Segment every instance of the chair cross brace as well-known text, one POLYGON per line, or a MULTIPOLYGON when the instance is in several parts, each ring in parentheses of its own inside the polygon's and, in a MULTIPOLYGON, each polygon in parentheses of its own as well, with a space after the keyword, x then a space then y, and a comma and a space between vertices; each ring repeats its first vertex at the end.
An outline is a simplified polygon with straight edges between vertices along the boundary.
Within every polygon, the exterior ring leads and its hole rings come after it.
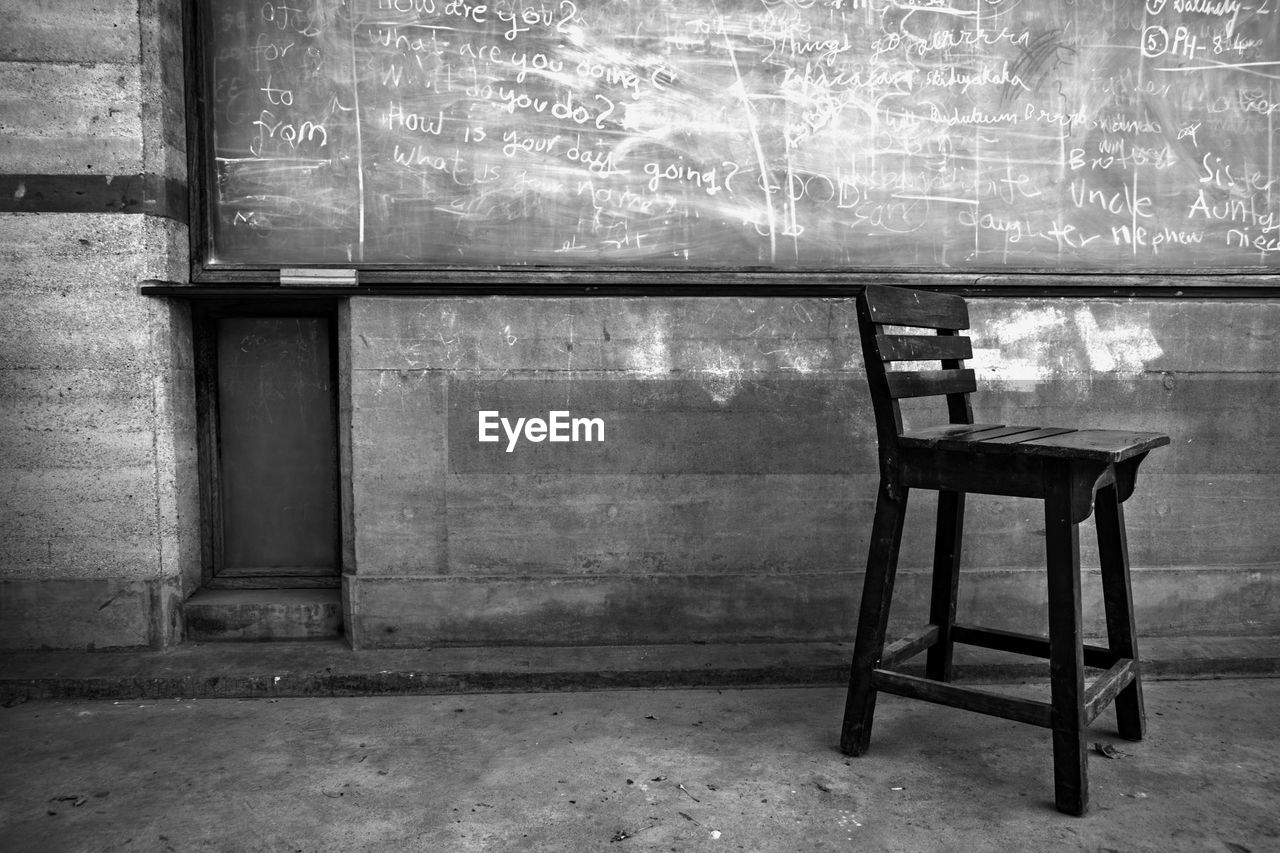
MULTIPOLYGON (((939 639, 939 626, 931 624, 886 646, 879 665, 873 669, 873 682, 877 690, 961 708, 1048 728, 1052 726, 1052 704, 1010 697, 975 688, 960 687, 894 671, 896 667, 934 646, 939 639)), ((1134 659, 1121 657, 1110 649, 1084 643, 1084 666, 1106 670, 1085 690, 1085 723, 1090 723, 1138 676, 1134 659)), ((951 632, 952 642, 1047 659, 1051 656, 1048 637, 954 624, 951 632)))

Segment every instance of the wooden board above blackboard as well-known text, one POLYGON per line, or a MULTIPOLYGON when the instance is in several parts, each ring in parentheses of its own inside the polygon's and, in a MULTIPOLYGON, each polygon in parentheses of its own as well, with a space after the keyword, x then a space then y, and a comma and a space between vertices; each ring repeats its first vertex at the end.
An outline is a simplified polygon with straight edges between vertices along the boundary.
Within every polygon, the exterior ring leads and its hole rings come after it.
POLYGON ((623 0, 212 0, 200 5, 207 129, 206 267, 354 266, 595 269, 980 272, 1275 273, 1280 266, 1280 163, 1275 162, 1280 107, 1280 8, 1271 0, 623 0))

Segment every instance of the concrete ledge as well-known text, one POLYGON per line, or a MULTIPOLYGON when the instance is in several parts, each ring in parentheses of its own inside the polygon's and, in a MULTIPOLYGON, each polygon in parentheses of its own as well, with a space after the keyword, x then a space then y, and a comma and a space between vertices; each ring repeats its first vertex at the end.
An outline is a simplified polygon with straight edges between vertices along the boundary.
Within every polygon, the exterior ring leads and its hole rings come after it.
MULTIPOLYGON (((11 653, 0 662, 0 703, 33 699, 125 699, 338 696, 644 688, 844 684, 847 674, 852 644, 826 643, 586 647, 487 647, 410 650, 352 651, 339 641, 188 644, 167 651, 11 653)), ((1280 637, 1192 637, 1143 639, 1144 673, 1149 680, 1280 675, 1280 637)), ((957 648, 956 680, 971 682, 1008 682, 1047 678, 1047 663, 967 648, 957 648)))
POLYGON ((65 649, 87 649, 90 657, 96 656, 95 649, 159 647, 178 631, 176 607, 180 604, 176 579, 71 578, 42 580, 28 579, 0 580, 0 650, 38 649, 42 646, 65 649))
POLYGON ((187 641, 273 641, 339 639, 342 632, 342 612, 339 589, 287 589, 199 590, 184 603, 184 617, 187 641))

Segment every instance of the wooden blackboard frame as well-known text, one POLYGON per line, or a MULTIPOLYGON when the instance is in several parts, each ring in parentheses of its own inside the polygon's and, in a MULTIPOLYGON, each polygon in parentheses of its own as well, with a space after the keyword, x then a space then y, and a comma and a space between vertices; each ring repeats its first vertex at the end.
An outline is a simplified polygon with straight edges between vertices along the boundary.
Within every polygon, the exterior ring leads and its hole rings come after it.
MULTIPOLYGON (((373 264, 356 265, 358 285, 280 286, 278 267, 212 261, 211 168, 207 41, 202 36, 202 0, 185 0, 182 10, 187 80, 186 95, 190 271, 190 285, 154 280, 142 282, 142 294, 220 299, 311 298, 337 299, 359 295, 505 295, 538 296, 593 295, 755 295, 852 297, 870 283, 926 288, 977 296, 1016 296, 1280 299, 1280 273, 1224 268, 1185 272, 1082 269, 943 269, 929 270, 874 267, 855 269, 824 268, 619 266, 373 264)), ((303 268, 330 269, 326 264, 299 265, 303 268)))

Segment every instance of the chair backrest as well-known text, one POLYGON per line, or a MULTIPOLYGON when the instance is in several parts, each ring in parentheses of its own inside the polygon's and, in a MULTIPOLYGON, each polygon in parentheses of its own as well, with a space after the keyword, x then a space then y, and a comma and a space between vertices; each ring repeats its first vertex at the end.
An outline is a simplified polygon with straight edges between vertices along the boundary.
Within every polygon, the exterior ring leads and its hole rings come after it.
POLYGON ((974 423, 969 395, 977 389, 974 371, 963 368, 963 360, 973 357, 970 339, 957 333, 970 327, 966 301, 960 296, 869 284, 857 299, 859 326, 866 369, 882 456, 894 447, 903 430, 899 399, 946 395, 949 422, 958 424, 974 423), (889 363, 941 361, 941 369, 889 369, 889 363), (933 330, 932 334, 887 334, 884 327, 904 327, 933 330))

